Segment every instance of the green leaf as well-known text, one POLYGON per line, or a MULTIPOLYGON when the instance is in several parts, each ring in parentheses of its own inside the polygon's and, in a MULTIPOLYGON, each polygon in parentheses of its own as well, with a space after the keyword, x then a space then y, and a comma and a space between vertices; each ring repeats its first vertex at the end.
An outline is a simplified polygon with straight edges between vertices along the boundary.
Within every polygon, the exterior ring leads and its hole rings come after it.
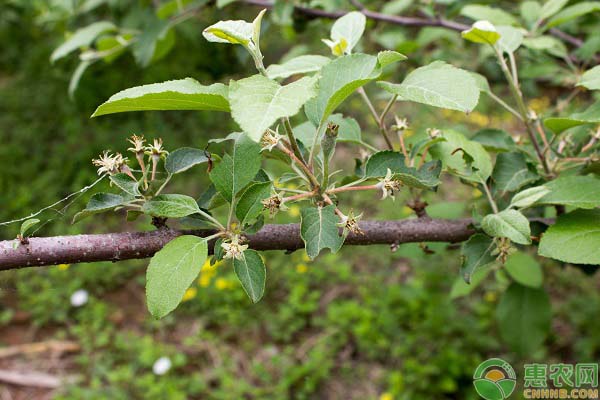
POLYGON ((231 104, 232 115, 235 120, 252 139, 258 142, 261 138, 265 130, 280 118, 293 116, 299 112, 304 103, 316 95, 316 78, 305 77, 285 86, 261 75, 254 76, 230 83, 229 99, 231 104))
POLYGON ((563 42, 558 39, 554 37, 545 35, 546 36, 532 37, 528 37, 523 39, 523 45, 533 50, 545 51, 552 55, 556 57, 563 58, 567 56, 567 49, 563 42))
POLYGON ((542 236, 538 251, 539 255, 570 263, 600 265, 600 251, 598 250, 600 246, 600 210, 596 209, 592 210, 578 210, 559 216, 555 224, 550 227, 542 236))
POLYGON ((492 166, 491 159, 489 155, 481 144, 470 140, 460 133, 454 131, 448 130, 443 132, 441 136, 444 140, 433 145, 430 149, 430 153, 434 159, 438 159, 442 161, 444 168, 464 179, 481 183, 486 181, 492 173, 492 166))
POLYGON ((438 107, 468 112, 473 110, 478 102, 480 91, 476 81, 470 73, 441 61, 436 61, 426 66, 418 68, 410 73, 401 84, 393 84, 386 82, 380 82, 379 85, 388 92, 399 95, 401 100, 412 101, 438 107))
POLYGON ((178 194, 163 194, 155 197, 143 204, 142 211, 146 214, 157 217, 176 218, 180 218, 199 212, 200 210, 195 200, 189 196, 178 194))
POLYGON ((26 220, 21 224, 20 229, 20 236, 24 238, 27 234, 33 227, 41 222, 39 219, 32 218, 26 220))
POLYGON ((576 86, 583 86, 591 90, 600 90, 600 65, 599 65, 585 72, 582 76, 580 81, 576 86))
POLYGON ((137 63, 142 67, 146 67, 154 60, 159 58, 167 53, 172 47, 175 41, 174 32, 171 28, 171 24, 169 20, 161 20, 157 18, 150 22, 146 28, 133 44, 132 50, 137 63))
POLYGON ((253 303, 257 303, 262 298, 265 289, 266 273, 266 268, 262 259, 259 253, 253 250, 247 250, 243 252, 244 257, 242 260, 234 259, 233 263, 235 272, 249 298, 250 298, 253 303))
POLYGON ((469 285, 472 281, 473 276, 497 259, 491 254, 496 247, 493 240, 488 236, 479 233, 471 236, 461 247, 461 256, 462 262, 460 272, 463 280, 469 285))
POLYGON ((146 85, 126 89, 112 96, 104 103, 97 108, 92 117, 123 112, 155 110, 194 110, 229 111, 228 92, 227 86, 219 83, 208 86, 204 86, 189 77, 184 79, 146 85))
POLYGON ((570 128, 586 124, 595 123, 600 123, 600 101, 597 101, 583 112, 573 114, 568 117, 557 117, 544 119, 544 125, 556 134, 558 134, 570 128))
MULTIPOLYGON (((339 126, 337 140, 339 142, 346 142, 362 144, 362 138, 361 129, 357 121, 353 118, 345 117, 341 114, 333 114, 328 119, 327 123, 331 122, 339 126)), ((293 128, 295 137, 301 141, 306 148, 312 148, 317 128, 311 121, 307 121, 293 128)))
POLYGON ((536 203, 539 199, 543 197, 551 191, 545 186, 538 186, 526 189, 514 195, 508 208, 526 208, 536 203))
POLYGON ((358 11, 354 11, 346 14, 336 20, 331 29, 331 39, 335 42, 345 40, 347 44, 345 50, 347 54, 350 54, 352 50, 356 45, 362 36, 366 25, 366 19, 365 15, 358 11))
POLYGON ((533 354, 541 346, 549 332, 552 317, 549 297, 543 289, 536 289, 523 286, 517 283, 513 283, 504 294, 497 307, 496 314, 501 336, 511 349, 522 356, 533 354))
POLYGON ((481 226, 485 233, 494 237, 505 237, 511 240, 512 242, 525 245, 531 244, 531 233, 528 219, 519 211, 508 209, 495 214, 489 214, 483 218, 481 226))
POLYGON ((254 28, 253 24, 242 20, 230 20, 226 21, 220 21, 204 29, 203 36, 210 42, 237 44, 248 46, 252 39, 253 38, 254 28))
POLYGON ((549 28, 562 24, 571 20, 587 14, 593 12, 600 11, 600 2, 596 1, 585 1, 573 5, 568 7, 564 9, 553 17, 547 22, 546 27, 549 28))
POLYGON ((469 295, 472 291, 476 289, 479 285, 489 274, 491 270, 489 269, 478 269, 472 274, 470 283, 465 282, 464 277, 457 277, 454 281, 449 295, 451 299, 455 299, 469 295))
POLYGON ((53 64, 57 60, 64 57, 74 51, 82 47, 89 47, 95 39, 103 33, 116 30, 116 26, 112 23, 107 21, 98 21, 78 30, 61 45, 52 52, 50 59, 53 64))
POLYGON ((139 187, 139 183, 131 178, 129 175, 123 173, 119 173, 114 175, 110 176, 110 180, 112 184, 113 184, 122 190, 126 193, 132 196, 139 196, 140 194, 139 187))
POLYGON ((461 36, 465 39, 472 42, 476 43, 494 45, 500 39, 501 35, 493 24, 486 20, 481 20, 475 22, 470 29, 461 32, 461 36))
POLYGON ((203 150, 187 147, 183 147, 171 152, 167 157, 165 163, 165 168, 169 174, 175 174, 186 171, 196 165, 204 163, 208 161, 205 150, 203 150))
POLYGON ((305 74, 318 72, 327 64, 331 61, 329 58, 317 55, 302 55, 291 59, 281 64, 272 64, 266 69, 268 78, 273 79, 284 79, 297 74, 305 74))
POLYGON ((207 258, 208 248, 206 240, 197 236, 183 235, 171 241, 153 256, 148 267, 146 277, 146 293, 148 309, 155 318, 162 318, 174 310, 181 301, 187 289, 194 281, 207 258))
POLYGON ((76 214, 73 219, 73 223, 77 223, 84 218, 88 217, 88 216, 112 210, 116 207, 122 205, 126 201, 124 197, 119 195, 108 193, 95 193, 90 199, 85 209, 76 214))
POLYGON ((544 185, 550 192, 535 202, 537 205, 548 204, 556 204, 570 206, 580 208, 591 209, 600 206, 600 180, 591 176, 564 176, 548 182, 544 185))
POLYGON ((537 288, 541 287, 543 282, 543 271, 538 261, 529 254, 522 252, 518 252, 509 256, 504 266, 509 275, 517 282, 522 285, 537 288))
POLYGON ((345 239, 339 233, 339 229, 337 225, 339 221, 335 213, 335 205, 329 205, 325 207, 309 207, 301 210, 301 237, 305 243, 307 255, 312 259, 318 256, 322 249, 329 248, 333 254, 340 249, 345 239))
POLYGON ((230 203, 240 190, 253 180, 260 168, 261 163, 260 154, 260 145, 252 140, 246 135, 241 135, 236 139, 233 149, 233 155, 226 154, 223 158, 210 173, 210 178, 221 195, 230 203))
POLYGON ((250 185, 242 194, 236 206, 236 215, 238 219, 243 225, 257 218, 263 210, 263 205, 261 201, 271 196, 272 182, 258 182, 250 185))
POLYGON ((382 68, 400 61, 406 60, 407 58, 406 56, 398 52, 389 50, 378 52, 377 56, 378 62, 380 67, 382 68))
POLYGON ((483 5, 474 4, 472 5, 467 5, 461 9, 460 14, 473 20, 486 20, 496 25, 518 25, 518 20, 510 14, 500 9, 483 5))
POLYGON ((68 93, 70 98, 73 98, 76 90, 83 75, 89 66, 95 62, 93 61, 86 61, 88 60, 80 62, 75 70, 72 75, 69 84, 68 93))
POLYGON ((321 71, 321 78, 319 81, 319 88, 317 96, 306 104, 306 107, 312 107, 313 109, 311 121, 316 125, 322 125, 340 104, 357 89, 374 79, 378 77, 381 71, 376 57, 363 54, 354 54, 340 57, 324 66, 321 71))
POLYGON ((497 41, 496 46, 502 51, 508 53, 512 53, 516 51, 521 45, 523 41, 524 37, 524 31, 520 28, 516 28, 509 26, 497 26, 496 28, 501 38, 497 41))
POLYGON ((365 167, 365 177, 372 178, 380 178, 386 176, 388 168, 392 172, 393 178, 399 180, 408 186, 423 189, 430 189, 440 184, 439 176, 441 171, 441 162, 435 162, 426 163, 419 169, 407 166, 404 155, 401 153, 387 150, 374 153, 368 160, 365 167))
POLYGON ((493 172, 492 177, 496 185, 496 189, 502 192, 514 192, 526 185, 537 181, 541 177, 536 173, 534 168, 528 165, 523 154, 517 152, 499 153, 498 154, 493 172))
POLYGON ((471 140, 482 144, 485 149, 489 151, 501 152, 515 150, 517 147, 514 141, 510 135, 505 131, 497 129, 491 129, 483 129, 477 132, 471 139, 471 140))
POLYGON ((561 10, 570 0, 548 0, 541 8, 539 18, 541 20, 547 19, 555 14, 561 10))

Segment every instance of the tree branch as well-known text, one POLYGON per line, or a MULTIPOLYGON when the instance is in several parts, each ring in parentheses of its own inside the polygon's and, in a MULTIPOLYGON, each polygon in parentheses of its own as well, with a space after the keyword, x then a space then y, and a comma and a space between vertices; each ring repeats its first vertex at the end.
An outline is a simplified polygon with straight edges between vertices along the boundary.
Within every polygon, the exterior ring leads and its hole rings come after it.
MULTIPOLYGON (((0 271, 24 267, 100 261, 117 261, 150 257, 175 237, 185 234, 208 236, 215 232, 207 230, 181 231, 166 228, 153 231, 49 237, 45 238, 28 238, 29 244, 21 244, 17 239, 13 240, 0 241, 0 271)), ((448 242, 452 243, 464 241, 474 233, 470 219, 448 220, 423 218, 392 221, 364 221, 359 224, 365 235, 350 234, 346 239, 345 245, 398 244, 412 242, 448 242)), ((281 250, 292 251, 304 247, 298 224, 280 224, 276 225, 265 225, 257 234, 247 237, 250 247, 257 250, 281 250)), ((211 242, 209 248, 211 252, 215 242, 211 242)))

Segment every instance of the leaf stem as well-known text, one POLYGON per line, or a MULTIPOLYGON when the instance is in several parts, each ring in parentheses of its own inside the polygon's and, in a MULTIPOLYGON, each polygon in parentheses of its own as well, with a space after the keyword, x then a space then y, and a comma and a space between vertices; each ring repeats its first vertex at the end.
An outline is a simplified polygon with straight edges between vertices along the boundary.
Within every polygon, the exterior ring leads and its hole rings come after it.
POLYGON ((289 140, 291 148, 296 156, 302 163, 306 165, 306 162, 301 152, 295 137, 293 131, 290 121, 288 117, 281 118, 281 120, 289 140))
MULTIPOLYGON (((393 145, 387 133, 387 130, 383 122, 365 91, 363 87, 359 87, 357 91, 361 95, 378 127, 381 134, 390 150, 393 150, 393 145)), ((385 116, 391 107, 394 102, 388 102, 388 105, 386 105, 385 114, 383 112, 381 116, 385 116)), ((392 99, 395 101, 395 98, 392 99)))
POLYGON ((299 159, 296 156, 293 152, 285 146, 279 143, 278 148, 287 154, 303 171, 306 175, 310 182, 313 188, 319 188, 320 185, 317 179, 307 165, 299 159))
POLYGON ((486 183, 482 181, 481 183, 483 187, 485 193, 494 213, 496 214, 499 212, 498 207, 486 183))
POLYGON ((332 194, 345 192, 356 191, 378 190, 380 190, 379 189, 378 185, 365 185, 363 186, 358 186, 340 187, 331 189, 326 191, 327 194, 332 194))

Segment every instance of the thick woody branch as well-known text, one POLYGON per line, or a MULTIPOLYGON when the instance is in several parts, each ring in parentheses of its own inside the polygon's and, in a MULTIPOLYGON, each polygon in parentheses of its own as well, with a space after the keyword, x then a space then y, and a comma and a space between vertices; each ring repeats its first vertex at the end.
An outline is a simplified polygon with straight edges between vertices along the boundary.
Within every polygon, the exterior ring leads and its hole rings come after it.
MULTIPOLYGON (((65 263, 73 263, 138 259, 150 257, 170 241, 183 234, 190 234, 200 236, 209 236, 214 231, 180 231, 165 228, 153 231, 48 237, 44 238, 29 238, 27 244, 23 244, 16 240, 0 241, 0 271, 24 267, 53 265, 65 263)), ((365 235, 350 234, 345 241, 346 245, 398 244, 412 242, 447 242, 452 243, 464 241, 474 233, 470 219, 448 220, 421 218, 420 219, 389 221, 364 221, 359 224, 365 235)), ((248 237, 250 247, 257 250, 280 250, 291 251, 304 247, 298 224, 283 224, 279 225, 266 225, 256 234, 248 237)), ((212 251, 213 242, 209 247, 212 251)))

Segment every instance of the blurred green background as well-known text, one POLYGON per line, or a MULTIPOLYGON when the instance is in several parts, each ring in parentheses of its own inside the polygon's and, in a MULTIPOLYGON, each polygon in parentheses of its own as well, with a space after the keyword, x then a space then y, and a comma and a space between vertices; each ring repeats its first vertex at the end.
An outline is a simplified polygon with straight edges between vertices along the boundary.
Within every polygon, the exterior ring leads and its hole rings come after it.
MULTIPOLYGON (((523 362, 589 362, 600 359, 599 275, 544 261, 544 286, 550 294, 553 312, 552 330, 542 346, 531 354, 517 354, 501 340, 495 320, 496 306, 509 281, 500 269, 473 292, 463 297, 454 286, 460 263, 457 247, 440 244, 406 244, 393 253, 388 247, 345 248, 336 255, 325 254, 312 263, 301 253, 266 252, 268 271, 266 297, 255 306, 249 302, 228 263, 204 269, 180 308, 160 322, 152 319, 146 310, 144 295, 145 261, 67 265, 0 273, 0 345, 7 348, 28 343, 56 340, 72 342, 77 349, 50 357, 51 351, 0 358, 0 370, 42 371, 66 379, 57 389, 37 389, 0 384, 0 398, 125 399, 476 399, 471 376, 477 364, 490 357, 504 357, 521 375, 523 362), (173 366, 164 376, 153 373, 153 366, 160 357, 169 357, 173 366), (79 308, 71 305, 71 295, 82 288, 89 293, 89 301, 79 308)), ((204 149, 209 138, 224 137, 237 127, 219 114, 191 112, 133 113, 90 119, 93 109, 111 95, 127 87, 190 76, 205 84, 235 79, 252 73, 252 62, 237 48, 206 43, 200 30, 220 19, 253 18, 258 8, 233 4, 221 10, 210 6, 175 29, 176 39, 166 56, 142 69, 129 52, 110 63, 96 63, 85 72, 71 100, 68 94, 69 79, 79 60, 74 56, 51 64, 48 57, 70 31, 103 18, 137 27, 152 9, 152 1, 101 1, 90 12, 74 13, 74 1, 10 0, 0 4, 0 222, 23 217, 91 184, 98 178, 90 160, 105 149, 126 152, 126 138, 133 133, 163 138, 168 150, 186 145, 204 149)), ((361 45, 365 52, 391 48, 407 53, 409 60, 386 74, 398 82, 407 70, 439 58, 486 74, 492 83, 500 77, 496 65, 462 42, 457 34, 436 27, 417 30, 370 22, 361 45)), ((328 54, 319 38, 328 36, 331 21, 298 18, 290 25, 267 21, 262 47, 268 64, 288 53, 328 54)), ((108 187, 105 181, 90 191, 43 214, 44 224, 36 236, 152 229, 148 220, 127 224, 122 215, 103 215, 71 226, 72 215, 83 207, 89 195, 108 187)), ((434 127, 510 128, 514 121, 485 101, 470 116, 404 104, 397 112, 410 121, 415 137, 434 127)), ((428 196, 430 216, 445 218, 467 217, 482 194, 447 178, 447 186, 428 196)), ((371 218, 407 218, 411 213, 402 200, 379 202, 376 195, 350 196, 346 201, 371 218)), ((555 103, 559 76, 553 75, 550 83, 523 82, 534 107, 545 108, 555 103)), ((176 179, 170 189, 198 197, 209 182, 201 167, 176 179)), ((358 96, 351 97, 343 109, 358 118, 364 137, 376 144, 376 130, 358 96)), ((351 165, 359 149, 346 145, 335 160, 340 166, 351 165)), ((18 232, 18 225, 0 226, 0 239, 13 239, 18 232)), ((297 221, 299 209, 293 207, 286 215, 278 216, 276 222, 297 221)), ((326 7, 349 7, 345 1, 323 1, 326 7)), ((366 88, 380 104, 374 86, 366 88)), ((523 59, 524 77, 530 59, 523 59)), ((557 73, 549 63, 545 71, 557 73)))

